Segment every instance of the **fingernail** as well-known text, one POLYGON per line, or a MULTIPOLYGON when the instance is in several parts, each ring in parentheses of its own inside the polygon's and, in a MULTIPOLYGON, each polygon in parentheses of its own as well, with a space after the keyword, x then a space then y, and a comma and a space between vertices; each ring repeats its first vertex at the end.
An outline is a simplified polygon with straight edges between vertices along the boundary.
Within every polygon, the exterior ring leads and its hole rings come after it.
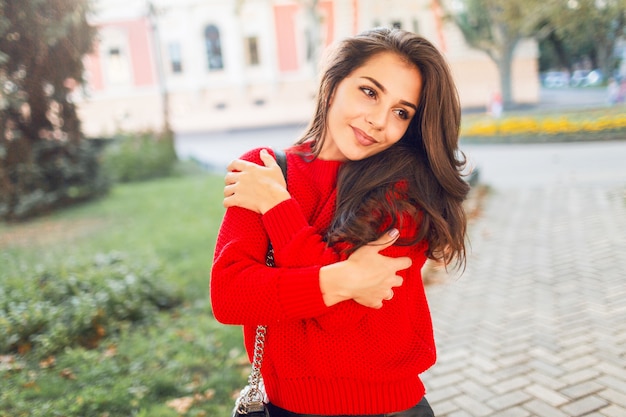
POLYGON ((399 233, 399 231, 398 230, 394 228, 395 229, 391 229, 388 233, 390 237, 395 238, 399 233))
POLYGON ((265 149, 261 149, 261 153, 268 154, 268 151, 265 149))

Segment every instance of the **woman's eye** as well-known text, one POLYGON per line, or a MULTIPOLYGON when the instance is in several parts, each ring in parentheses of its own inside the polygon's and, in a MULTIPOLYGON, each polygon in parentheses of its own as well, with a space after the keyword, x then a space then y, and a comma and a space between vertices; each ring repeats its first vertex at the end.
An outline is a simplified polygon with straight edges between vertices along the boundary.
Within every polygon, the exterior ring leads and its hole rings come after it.
POLYGON ((395 112, 400 118, 404 120, 409 119, 409 113, 405 110, 401 109, 397 109, 395 112))
POLYGON ((361 89, 368 97, 375 98, 376 96, 376 94, 374 90, 370 88, 366 87, 361 87, 361 89))

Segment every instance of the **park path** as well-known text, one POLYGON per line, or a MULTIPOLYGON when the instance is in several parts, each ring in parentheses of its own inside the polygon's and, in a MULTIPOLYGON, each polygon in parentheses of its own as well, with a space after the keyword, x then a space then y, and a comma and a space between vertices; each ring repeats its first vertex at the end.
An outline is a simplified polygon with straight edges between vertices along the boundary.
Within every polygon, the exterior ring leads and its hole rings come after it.
POLYGON ((465 273, 460 277, 447 277, 445 283, 429 286, 428 292, 434 323, 439 356, 437 363, 423 376, 430 402, 438 417, 521 417, 530 416, 553 417, 589 416, 626 417, 626 180, 622 185, 608 184, 579 185, 575 182, 537 186, 494 188, 482 203, 482 214, 470 228, 471 249, 465 273))

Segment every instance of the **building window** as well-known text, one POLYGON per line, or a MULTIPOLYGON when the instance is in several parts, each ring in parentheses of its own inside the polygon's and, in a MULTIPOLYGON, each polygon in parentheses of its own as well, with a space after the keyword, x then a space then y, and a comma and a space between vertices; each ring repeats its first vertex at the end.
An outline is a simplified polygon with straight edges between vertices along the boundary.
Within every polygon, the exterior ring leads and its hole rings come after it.
POLYGON ((170 64, 171 72, 177 74, 183 72, 182 62, 181 45, 177 42, 173 42, 168 45, 168 49, 170 64))
POLYGON ((111 46, 106 50, 107 62, 107 74, 108 82, 112 85, 126 85, 130 83, 131 79, 130 68, 127 57, 122 48, 118 46, 111 46))
POLYGON ((259 66, 260 62, 258 50, 258 37, 247 37, 245 40, 247 66, 259 66))
POLYGON ((223 69, 223 64, 221 46, 220 36, 218 28, 214 25, 208 25, 205 30, 205 39, 208 62, 208 67, 210 71, 223 69))
POLYGON ((392 23, 392 27, 396 29, 402 29, 402 23, 399 21, 393 21, 392 23))

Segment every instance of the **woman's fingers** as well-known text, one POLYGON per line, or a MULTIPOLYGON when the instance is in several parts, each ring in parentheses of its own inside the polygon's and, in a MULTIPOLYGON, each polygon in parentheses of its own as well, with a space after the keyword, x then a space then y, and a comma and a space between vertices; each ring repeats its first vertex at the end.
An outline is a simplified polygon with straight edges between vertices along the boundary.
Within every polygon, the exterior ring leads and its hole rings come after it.
POLYGON ((260 166, 259 165, 253 162, 248 161, 240 159, 233 159, 227 166, 227 171, 231 172, 238 171, 243 171, 256 167, 260 166))
POLYGON ((281 202, 291 197, 286 188, 286 182, 281 170, 273 157, 265 150, 261 150, 259 155, 264 165, 239 159, 231 161, 228 165, 228 171, 224 178, 225 187, 223 192, 224 198, 223 207, 241 207, 263 214, 281 202))
POLYGON ((262 161, 266 167, 269 167, 278 166, 278 164, 273 156, 269 154, 269 153, 266 149, 262 149, 259 155, 262 161))
POLYGON ((381 308, 384 302, 392 299, 394 295, 393 288, 402 286, 404 280, 397 272, 409 268, 412 264, 411 257, 390 257, 380 254, 381 251, 394 244, 399 236, 397 229, 393 229, 375 241, 356 250, 346 261, 354 268, 354 272, 347 274, 348 278, 355 278, 344 281, 351 286, 348 290, 354 300, 362 305, 373 308, 381 308))

